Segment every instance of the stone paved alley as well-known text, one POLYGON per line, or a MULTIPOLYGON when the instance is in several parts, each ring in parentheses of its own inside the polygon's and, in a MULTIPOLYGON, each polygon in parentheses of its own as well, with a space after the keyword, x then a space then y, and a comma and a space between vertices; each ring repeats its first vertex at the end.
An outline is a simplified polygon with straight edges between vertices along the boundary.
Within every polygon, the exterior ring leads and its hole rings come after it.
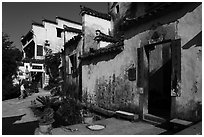
MULTIPOLYGON (((26 135, 32 135, 35 133, 35 129, 38 127, 38 123, 32 113, 29 109, 28 107, 30 106, 30 101, 35 99, 37 96, 42 95, 49 95, 49 92, 46 92, 42 90, 40 92, 32 95, 23 100, 18 100, 17 98, 9 100, 3 101, 2 104, 2 125, 3 123, 2 129, 3 127, 2 134, 5 135, 26 135)), ((87 128, 85 124, 81 124, 73 125, 69 126, 69 128, 74 129, 78 129, 78 131, 71 132, 70 130, 67 130, 63 128, 55 128, 52 130, 52 134, 55 135, 95 135, 93 134, 102 135, 135 135, 133 134, 142 135, 150 135, 165 134, 163 133, 169 134, 173 134, 172 132, 168 132, 166 129, 158 127, 146 122, 140 121, 136 122, 132 122, 124 120, 113 118, 109 118, 107 119, 94 122, 97 124, 101 124, 106 125, 106 129, 99 131, 92 131, 87 128)), ((199 123, 176 134, 201 134, 202 127, 200 121, 199 123)))

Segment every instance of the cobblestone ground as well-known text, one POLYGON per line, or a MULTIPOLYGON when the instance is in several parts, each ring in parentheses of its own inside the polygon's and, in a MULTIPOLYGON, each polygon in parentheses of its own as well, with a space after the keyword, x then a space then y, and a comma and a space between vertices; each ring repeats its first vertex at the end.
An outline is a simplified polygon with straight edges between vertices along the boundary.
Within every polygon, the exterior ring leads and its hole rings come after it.
POLYGON ((30 104, 31 104, 31 100, 33 100, 38 96, 45 95, 49 95, 49 92, 42 90, 38 93, 33 94, 33 95, 21 100, 20 100, 17 98, 12 99, 8 100, 2 101, 2 134, 5 135, 32 135, 34 134, 34 130, 37 128, 38 124, 38 123, 29 108, 30 104))

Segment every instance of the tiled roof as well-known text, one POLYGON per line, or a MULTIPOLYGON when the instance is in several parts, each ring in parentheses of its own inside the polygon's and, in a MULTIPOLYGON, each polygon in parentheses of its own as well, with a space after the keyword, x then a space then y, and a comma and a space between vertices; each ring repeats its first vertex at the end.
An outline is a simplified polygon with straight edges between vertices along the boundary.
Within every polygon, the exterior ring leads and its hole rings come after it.
POLYGON ((100 30, 96 30, 96 37, 93 39, 95 40, 108 42, 112 42, 115 43, 119 41, 120 40, 118 40, 113 37, 109 35, 107 35, 101 32, 100 30))
POLYGON ((162 16, 160 15, 166 13, 164 12, 169 10, 173 7, 174 8, 176 8, 175 4, 177 3, 170 2, 166 2, 166 3, 161 4, 158 6, 151 9, 145 12, 147 13, 143 15, 135 18, 124 18, 123 22, 121 23, 120 27, 122 30, 126 30, 130 28, 132 26, 136 26, 141 24, 145 22, 153 19, 159 16, 162 16))
POLYGON ((32 25, 41 26, 39 27, 44 27, 44 25, 40 23, 36 22, 34 22, 33 20, 32 25))
POLYGON ((70 32, 80 33, 83 32, 79 29, 74 28, 66 26, 67 25, 62 26, 64 27, 64 30, 70 32))
POLYGON ((56 16, 56 19, 64 20, 65 21, 73 23, 80 25, 83 25, 81 23, 67 19, 62 17, 56 16))
POLYGON ((78 58, 80 59, 88 59, 104 55, 106 54, 115 52, 119 52, 123 51, 124 47, 122 46, 124 45, 123 41, 121 41, 119 42, 110 44, 107 46, 103 48, 101 48, 97 50, 92 50, 91 52, 87 53, 85 53, 78 58))
POLYGON ((56 25, 58 24, 54 21, 53 21, 46 19, 41 20, 47 22, 54 24, 56 24, 56 25))
POLYGON ((78 41, 82 38, 81 34, 77 34, 79 35, 72 37, 69 41, 65 43, 64 48, 65 49, 69 46, 70 46, 78 42, 80 42, 78 41))
POLYGON ((83 6, 80 6, 81 10, 80 14, 83 15, 83 14, 87 14, 98 17, 103 19, 111 21, 109 20, 111 20, 111 16, 109 14, 101 13, 97 11, 91 9, 83 6))

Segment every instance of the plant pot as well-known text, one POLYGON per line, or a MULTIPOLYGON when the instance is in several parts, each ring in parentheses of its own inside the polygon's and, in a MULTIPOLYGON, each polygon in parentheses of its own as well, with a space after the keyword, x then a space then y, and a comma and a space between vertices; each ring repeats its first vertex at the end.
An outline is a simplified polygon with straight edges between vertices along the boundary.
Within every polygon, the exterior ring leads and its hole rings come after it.
POLYGON ((52 124, 39 124, 39 134, 46 135, 47 135, 51 134, 52 124))
POLYGON ((93 122, 93 120, 94 116, 84 116, 84 123, 87 124, 92 124, 93 122))

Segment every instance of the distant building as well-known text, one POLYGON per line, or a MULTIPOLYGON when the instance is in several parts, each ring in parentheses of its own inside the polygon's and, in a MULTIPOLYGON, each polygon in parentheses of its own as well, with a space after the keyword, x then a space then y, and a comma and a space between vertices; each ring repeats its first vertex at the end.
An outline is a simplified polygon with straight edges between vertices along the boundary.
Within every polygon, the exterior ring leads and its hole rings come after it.
POLYGON ((44 87, 48 84, 49 78, 49 76, 45 73, 44 64, 44 60, 46 52, 50 52, 55 53, 60 52, 63 50, 63 46, 66 41, 67 41, 75 35, 70 29, 74 29, 80 31, 81 29, 81 24, 61 17, 56 17, 56 21, 53 21, 45 19, 42 20, 42 25, 41 23, 33 22, 31 28, 31 29, 24 37, 23 35, 21 40, 22 44, 22 49, 24 54, 23 59, 24 64, 23 66, 24 68, 22 69, 24 72, 26 65, 31 73, 31 76, 37 73, 41 73, 42 74, 37 74, 42 77, 40 80, 41 86, 39 87, 44 87), (64 27, 69 28, 69 31, 67 31, 67 28, 64 32, 64 27))

